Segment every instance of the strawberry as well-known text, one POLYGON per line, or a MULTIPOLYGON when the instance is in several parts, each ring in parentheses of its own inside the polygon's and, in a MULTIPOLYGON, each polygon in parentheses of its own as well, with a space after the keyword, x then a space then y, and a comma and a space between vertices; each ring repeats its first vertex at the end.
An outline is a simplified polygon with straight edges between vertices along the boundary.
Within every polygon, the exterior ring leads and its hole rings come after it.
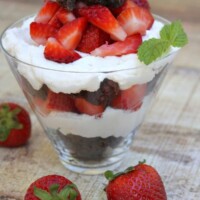
POLYGON ((137 53, 137 50, 139 46, 140 46, 142 42, 142 38, 140 34, 136 34, 126 38, 125 41, 121 41, 110 44, 111 45, 105 44, 103 45, 91 52, 92 55, 97 56, 102 56, 100 57, 109 56, 119 56, 131 53, 137 53))
POLYGON ((147 9, 150 10, 150 6, 147 0, 132 0, 133 2, 139 6, 147 9))
POLYGON ((120 25, 111 12, 107 7, 99 5, 94 5, 92 6, 86 7, 78 9, 78 13, 82 16, 86 17, 89 22, 101 29, 112 36, 114 38, 117 40, 121 41, 125 40, 125 39, 127 35, 120 25))
POLYGON ((48 110, 54 110, 70 112, 74 112, 76 109, 75 107, 73 98, 68 94, 60 93, 55 93, 49 90, 46 102, 46 106, 48 110))
POLYGON ((27 111, 22 107, 14 103, 7 102, 9 103, 2 103, 0 106, 0 146, 9 147, 16 147, 24 145, 28 140, 31 134, 31 122, 30 117, 27 111))
POLYGON ((88 25, 85 32, 84 32, 81 40, 77 48, 77 50, 82 52, 89 53, 93 50, 111 40, 110 37, 110 35, 106 33, 97 27, 91 24, 88 24, 88 25))
POLYGON ((104 173, 109 182, 105 189, 107 195, 107 199, 110 200, 140 200, 144 199, 153 200, 167 200, 167 197, 163 182, 160 176, 156 170, 152 166, 144 164, 145 163, 139 163, 138 165, 129 168, 123 172, 115 174, 114 175, 112 171, 108 171, 104 173))
POLYGON ((79 18, 78 18, 64 25, 58 32, 56 38, 64 47, 65 48, 69 50, 74 49, 76 48, 80 41, 83 33, 85 29, 87 24, 87 20, 83 17, 79 18))
POLYGON ((121 12, 121 13, 117 18, 117 19, 119 23, 123 28, 129 36, 136 33, 141 33, 139 34, 145 35, 146 34, 146 30, 151 28, 152 24, 153 26, 154 19, 151 13, 146 9, 145 9, 138 6, 137 7, 129 8, 121 12))
POLYGON ((95 105, 89 102, 83 98, 82 97, 78 97, 76 98, 75 99, 75 105, 77 109, 80 113, 90 115, 94 115, 101 116, 102 112, 103 114, 104 108, 102 105, 95 105))
POLYGON ((129 9, 127 8, 131 8, 137 6, 133 1, 134 0, 126 0, 124 4, 121 6, 117 8, 115 8, 111 10, 114 15, 117 16, 124 10, 129 9))
POLYGON ((64 200, 81 200, 81 196, 75 184, 74 184, 69 180, 66 178, 62 176, 56 175, 46 175, 48 176, 44 176, 38 179, 31 184, 27 190, 25 195, 24 200, 51 200, 55 199, 59 200, 63 199, 64 200))
POLYGON ((125 90, 121 90, 119 95, 112 101, 111 106, 114 108, 128 110, 136 111, 137 110, 141 107, 142 103, 142 101, 146 93, 147 86, 145 85, 147 84, 144 84, 140 85, 135 85, 131 87, 130 88, 125 90))
POLYGON ((68 22, 72 21, 76 18, 72 12, 65 10, 67 9, 62 9, 58 14, 57 16, 61 23, 62 21, 62 24, 66 24, 68 22))
POLYGON ((69 63, 77 60, 81 58, 81 56, 79 54, 72 50, 68 50, 63 47, 55 38, 49 38, 45 47, 44 54, 44 55, 46 59, 54 61, 60 63, 69 63))
POLYGON ((31 37, 37 44, 41 45, 45 45, 45 42, 46 44, 48 38, 51 37, 52 37, 57 33, 57 29, 53 26, 48 24, 44 24, 35 22, 32 22, 30 25, 30 33, 31 37))
POLYGON ((47 24, 57 11, 60 7, 60 5, 56 2, 50 1, 49 1, 45 2, 45 3, 38 13, 35 19, 35 22, 40 23, 47 24))
POLYGON ((58 10, 50 20, 48 23, 49 24, 55 27, 55 28, 60 29, 61 28, 63 24, 59 19, 58 16, 61 15, 59 14, 63 12, 64 9, 65 11, 65 9, 61 7, 61 8, 58 9, 58 10))

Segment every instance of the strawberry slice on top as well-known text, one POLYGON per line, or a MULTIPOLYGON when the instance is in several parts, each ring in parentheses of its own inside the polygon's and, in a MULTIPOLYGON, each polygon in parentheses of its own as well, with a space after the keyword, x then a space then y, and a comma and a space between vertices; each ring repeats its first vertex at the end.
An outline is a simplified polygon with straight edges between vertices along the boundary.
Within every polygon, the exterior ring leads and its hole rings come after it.
POLYGON ((123 28, 129 36, 136 33, 141 33, 139 34, 145 35, 147 29, 150 29, 153 24, 154 20, 154 18, 150 12, 146 9, 138 6, 131 8, 129 8, 121 12, 117 19, 119 23, 123 28))
POLYGON ((75 49, 78 45, 82 37, 82 35, 86 27, 87 23, 87 22, 86 18, 82 17, 80 17, 68 23, 67 23, 62 27, 61 27, 56 36, 56 39, 62 44, 64 48, 71 50, 71 49, 75 49))
POLYGON ((110 35, 103 31, 97 27, 89 23, 84 33, 83 34, 82 38, 77 48, 77 50, 82 52, 89 53, 100 46, 106 43, 109 43, 111 39, 110 40, 110 35))
POLYGON ((35 18, 35 22, 40 23, 42 23, 47 24, 57 11, 60 7, 60 6, 57 2, 51 1, 47 1, 40 10, 35 18))
POLYGON ((54 61, 60 63, 69 63, 77 60, 81 58, 81 56, 79 54, 72 50, 68 50, 63 47, 55 38, 49 38, 46 44, 44 52, 44 55, 46 59, 54 61))
POLYGON ((79 15, 86 17, 88 21, 99 28, 108 33, 114 38, 117 40, 121 41, 125 40, 126 36, 127 36, 126 32, 125 32, 111 12, 107 7, 99 5, 95 5, 91 6, 85 7, 78 9, 78 10, 79 15))
POLYGON ((50 37, 54 37, 55 36, 57 32, 57 28, 53 26, 48 24, 44 24, 35 22, 32 22, 30 25, 30 33, 31 37, 37 44, 41 45, 45 45, 45 42, 46 44, 48 38, 50 37))
POLYGON ((137 51, 142 42, 142 37, 140 34, 136 34, 126 38, 125 41, 119 41, 109 45, 107 44, 105 44, 103 45, 91 52, 92 55, 97 56, 105 57, 106 56, 118 56, 125 55, 131 53, 137 53, 137 51))

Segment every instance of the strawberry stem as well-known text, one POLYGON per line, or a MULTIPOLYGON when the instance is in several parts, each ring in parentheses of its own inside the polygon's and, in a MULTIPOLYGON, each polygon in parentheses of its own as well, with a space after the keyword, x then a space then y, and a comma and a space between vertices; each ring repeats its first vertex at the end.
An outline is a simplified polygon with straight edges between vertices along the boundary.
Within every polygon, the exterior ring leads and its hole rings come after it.
POLYGON ((23 125, 18 121, 17 116, 21 111, 21 109, 20 108, 16 108, 12 110, 10 108, 8 104, 3 104, 0 109, 0 141, 2 142, 6 141, 12 129, 22 129, 23 127, 23 125))
POLYGON ((39 189, 41 188, 34 187, 34 195, 41 200, 76 200, 76 198, 78 195, 77 191, 75 190, 77 189, 76 185, 72 184, 70 184, 65 187, 59 192, 58 193, 59 186, 58 184, 54 184, 49 187, 49 192, 48 192, 45 190, 39 189))

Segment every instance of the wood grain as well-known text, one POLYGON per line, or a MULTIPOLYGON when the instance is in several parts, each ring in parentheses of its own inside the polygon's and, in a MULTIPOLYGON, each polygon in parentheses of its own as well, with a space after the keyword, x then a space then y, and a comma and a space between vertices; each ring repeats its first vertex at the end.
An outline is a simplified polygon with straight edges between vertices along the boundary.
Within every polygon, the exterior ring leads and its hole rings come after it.
MULTIPOLYGON (((131 150, 120 169, 126 168, 127 166, 135 164, 140 160, 146 159, 148 163, 156 167, 163 179, 167 192, 169 200, 200 200, 200 111, 200 70, 199 66, 200 38, 199 34, 200 30, 200 26, 199 22, 200 16, 200 5, 199 0, 171 0, 165 1, 149 0, 152 6, 153 12, 161 15, 171 20, 181 19, 188 35, 190 42, 180 53, 175 60, 147 116, 144 123, 135 138, 131 150)), ((76 182, 82 194, 84 200, 105 200, 105 195, 103 191, 106 181, 102 175, 94 176, 86 176, 73 173, 65 169, 60 163, 57 156, 39 124, 26 102, 14 78, 9 69, 5 59, 1 53, 0 58, 0 101, 5 100, 10 100, 19 102, 26 106, 31 114, 32 122, 33 126, 31 139, 27 146, 15 149, 10 149, 0 148, 0 200, 22 200, 28 185, 33 181, 42 176, 49 174, 58 174, 63 175, 76 182)), ((22 17, 35 12, 41 3, 41 0, 0 0, 0 32, 12 22, 22 17)))

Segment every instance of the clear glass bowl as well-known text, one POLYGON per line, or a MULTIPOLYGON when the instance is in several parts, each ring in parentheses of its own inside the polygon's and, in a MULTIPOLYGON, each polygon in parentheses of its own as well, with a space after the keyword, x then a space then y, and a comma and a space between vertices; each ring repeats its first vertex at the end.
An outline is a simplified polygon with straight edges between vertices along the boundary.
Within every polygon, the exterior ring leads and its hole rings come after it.
MULTIPOLYGON (((89 71, 85 70, 81 72, 75 69, 70 71, 65 67, 56 69, 48 66, 48 62, 40 66, 40 62, 36 65, 31 64, 26 61, 26 56, 23 60, 15 57, 11 50, 6 49, 5 35, 8 30, 21 26, 26 18, 17 22, 5 30, 1 37, 1 46, 12 71, 44 130, 50 140, 58 153, 60 159, 66 168, 79 173, 90 174, 97 174, 102 173, 108 169, 114 169, 119 166, 132 143, 135 134, 142 122, 150 104, 152 99, 157 91, 165 75, 169 65, 172 61, 177 51, 168 54, 148 66, 143 65, 131 66, 119 70, 89 71)), ((168 21, 156 15, 156 19, 166 24, 168 21)), ((37 57, 31 59, 37 59, 37 57)))

